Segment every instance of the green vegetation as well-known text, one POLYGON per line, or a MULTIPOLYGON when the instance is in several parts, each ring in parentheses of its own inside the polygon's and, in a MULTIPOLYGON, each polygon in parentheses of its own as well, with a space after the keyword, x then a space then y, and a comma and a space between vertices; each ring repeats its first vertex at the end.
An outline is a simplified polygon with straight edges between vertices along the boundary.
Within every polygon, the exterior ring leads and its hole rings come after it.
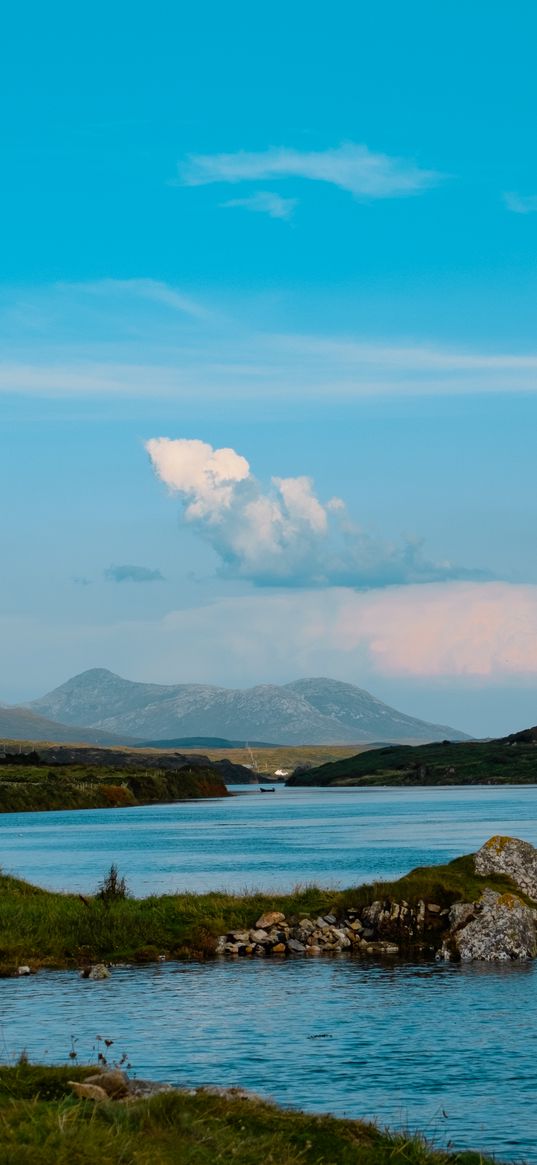
POLYGON ((49 766, 41 764, 1 763, 0 768, 0 812, 9 812, 123 807, 155 803, 166 803, 195 798, 227 796, 227 789, 222 779, 215 771, 201 769, 176 771, 151 769, 147 771, 118 769, 114 767, 81 764, 49 766))
POLYGON ((200 1091, 193 1094, 173 1092, 126 1104, 111 1101, 98 1104, 74 1098, 67 1080, 82 1080, 96 1068, 46 1068, 21 1064, 0 1070, 0 1109, 2 1160, 6 1165, 95 1165, 96 1161, 112 1165, 203 1165, 236 1161, 244 1165, 383 1165, 486 1165, 487 1157, 468 1151, 456 1154, 434 1150, 422 1137, 388 1133, 369 1123, 284 1111, 262 1101, 200 1091))
POLYGON ((286 784, 293 786, 417 786, 495 784, 537 784, 537 745, 530 731, 500 740, 475 742, 442 742, 417 746, 391 746, 368 751, 291 776, 286 784))
POLYGON ((320 889, 314 886, 300 887, 288 895, 175 894, 141 899, 103 894, 104 881, 93 898, 47 891, 0 873, 0 916, 3 924, 0 939, 0 974, 11 975, 21 963, 32 967, 80 967, 95 962, 149 962, 164 957, 201 959, 213 957, 218 935, 251 928, 262 913, 271 910, 282 911, 288 919, 332 913, 339 917, 349 909, 362 907, 379 898, 415 904, 421 899, 447 906, 456 901, 475 901, 487 885, 503 893, 515 889, 508 877, 475 875, 472 855, 442 866, 418 868, 397 881, 360 886, 341 891, 320 889))

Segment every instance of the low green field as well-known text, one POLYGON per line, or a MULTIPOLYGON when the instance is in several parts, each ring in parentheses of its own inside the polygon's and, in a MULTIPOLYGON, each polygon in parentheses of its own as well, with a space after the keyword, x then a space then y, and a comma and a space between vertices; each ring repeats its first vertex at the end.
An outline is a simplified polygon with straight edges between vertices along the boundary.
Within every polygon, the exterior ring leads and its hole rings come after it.
POLYGON ((0 875, 0 974, 14 974, 19 964, 28 964, 33 970, 42 967, 79 967, 95 962, 150 962, 160 957, 208 959, 213 956, 218 935, 253 927, 260 914, 270 910, 282 911, 288 919, 330 913, 341 916, 349 909, 365 906, 379 897, 416 904, 422 898, 446 906, 458 900, 472 901, 478 898, 487 884, 502 893, 515 889, 509 878, 475 875, 472 856, 466 856, 443 866, 418 868, 397 881, 360 886, 341 891, 320 889, 314 886, 299 887, 287 895, 176 894, 138 899, 128 897, 104 900, 96 895, 90 897, 46 891, 8 875, 0 875))
POLYGON ((487 1158, 479 1153, 465 1152, 458 1154, 437 1151, 421 1137, 386 1132, 369 1123, 285 1111, 261 1100, 215 1095, 201 1091, 191 1094, 174 1092, 127 1104, 111 1101, 98 1104, 74 1098, 67 1081, 82 1080, 96 1068, 44 1068, 24 1064, 0 1069, 0 1151, 3 1165, 179 1165, 225 1165, 355 1165, 486 1165, 487 1158))

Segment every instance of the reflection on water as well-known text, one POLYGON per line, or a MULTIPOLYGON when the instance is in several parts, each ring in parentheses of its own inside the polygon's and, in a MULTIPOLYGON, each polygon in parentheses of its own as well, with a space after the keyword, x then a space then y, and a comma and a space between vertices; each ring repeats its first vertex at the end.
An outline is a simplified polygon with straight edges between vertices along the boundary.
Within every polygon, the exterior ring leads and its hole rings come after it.
POLYGON ((537 787, 479 788, 322 790, 290 790, 280 787, 272 797, 263 797, 255 787, 229 799, 127 809, 3 815, 0 819, 0 860, 4 869, 48 887, 90 892, 114 859, 135 894, 189 890, 264 888, 285 889, 304 882, 343 886, 366 880, 397 877, 416 865, 443 861, 472 850, 497 831, 523 837, 537 845, 537 787))
POLYGON ((25 1048, 34 1060, 65 1061, 73 1033, 81 1060, 90 1059, 97 1034, 114 1040, 118 1055, 126 1049, 136 1073, 185 1085, 240 1084, 290 1106, 377 1119, 383 1124, 420 1129, 441 1143, 488 1150, 506 1158, 537 1160, 537 1118, 534 1102, 537 1044, 536 969, 530 964, 497 967, 394 964, 393 968, 339 957, 320 961, 243 961, 201 965, 168 964, 150 968, 114 969, 111 980, 99 983, 80 980, 75 973, 43 973, 30 979, 4 980, 0 985, 1 1032, 5 1058, 25 1048))

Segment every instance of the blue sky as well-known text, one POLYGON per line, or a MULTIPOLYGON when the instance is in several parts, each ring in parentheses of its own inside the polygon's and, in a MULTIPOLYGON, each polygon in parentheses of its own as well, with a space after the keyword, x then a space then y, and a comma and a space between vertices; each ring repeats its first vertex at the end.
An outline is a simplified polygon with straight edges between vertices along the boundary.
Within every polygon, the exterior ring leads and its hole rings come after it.
POLYGON ((537 721, 537 566, 534 433, 537 416, 537 163, 534 146, 536 17, 531 3, 478 3, 441 9, 422 3, 251 6, 200 4, 188 12, 170 4, 42 8, 32 3, 6 17, 0 81, 4 106, 0 396, 3 567, 0 594, 4 657, 0 695, 5 702, 28 699, 88 666, 107 666, 136 679, 252 684, 326 673, 367 687, 407 711, 485 734, 537 721), (239 476, 219 477, 222 448, 249 463, 239 476), (156 437, 192 443, 145 448, 156 437))

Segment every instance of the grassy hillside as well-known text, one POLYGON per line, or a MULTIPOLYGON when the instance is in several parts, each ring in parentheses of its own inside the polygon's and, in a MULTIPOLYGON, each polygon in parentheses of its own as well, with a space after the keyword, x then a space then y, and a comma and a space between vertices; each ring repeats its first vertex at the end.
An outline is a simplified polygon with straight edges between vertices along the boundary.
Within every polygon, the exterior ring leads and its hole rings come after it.
POLYGON ((127 1104, 111 1101, 98 1104, 74 1098, 68 1080, 82 1081, 95 1072, 95 1068, 46 1067, 23 1064, 0 1069, 0 1119, 2 1126, 2 1159, 6 1165, 114 1165, 226 1165, 233 1160, 243 1165, 331 1165, 393 1165, 394 1161, 409 1165, 486 1165, 488 1159, 479 1153, 465 1152, 456 1154, 435 1150, 420 1137, 386 1132, 369 1123, 285 1111, 258 1099, 199 1091, 192 1093, 169 1092, 127 1104))
POLYGON ((416 746, 396 746, 371 750, 291 776, 287 783, 292 786, 371 786, 375 785, 414 786, 491 784, 537 784, 537 744, 532 734, 536 730, 529 730, 500 740, 480 742, 445 742, 416 746))
MULTIPOLYGON (((291 771, 302 765, 311 765, 316 767, 324 763, 353 756, 367 749, 371 749, 373 745, 311 745, 306 744, 287 746, 283 745, 261 746, 251 745, 248 749, 240 747, 232 748, 213 747, 204 749, 205 754, 214 760, 225 757, 237 764, 254 765, 261 776, 271 776, 279 769, 291 771)), ((191 750, 185 747, 183 751, 188 754, 191 750)))
MULTIPOLYGON (((323 915, 329 912, 341 917, 348 910, 363 907, 380 898, 416 904, 423 898, 445 907, 456 901, 473 901, 479 898, 485 886, 491 886, 501 893, 513 891, 510 878, 477 876, 474 871, 473 857, 461 857, 446 865, 420 868, 393 882, 364 885, 341 891, 327 890, 309 886, 286 895, 233 895, 222 893, 197 894, 187 893, 137 899, 128 897, 112 900, 46 891, 18 879, 0 874, 0 915, 2 922, 0 941, 0 974, 13 974, 22 962, 35 969, 43 966, 64 967, 81 966, 94 962, 142 962, 156 960, 161 955, 176 958, 204 958, 214 956, 218 935, 253 927, 258 917, 267 911, 281 911, 287 918, 323 915)), ((96 883, 102 871, 96 870, 96 883)))
POLYGON ((130 743, 130 737, 116 735, 112 733, 91 728, 66 725, 47 718, 25 707, 7 706, 0 707, 0 743, 34 740, 57 742, 83 742, 107 745, 130 743))
POLYGON ((221 777, 210 770, 181 770, 177 772, 153 770, 135 772, 103 766, 81 765, 61 765, 51 766, 40 763, 0 763, 0 813, 30 811, 124 807, 154 803, 168 803, 190 799, 227 796, 227 789, 221 777))

